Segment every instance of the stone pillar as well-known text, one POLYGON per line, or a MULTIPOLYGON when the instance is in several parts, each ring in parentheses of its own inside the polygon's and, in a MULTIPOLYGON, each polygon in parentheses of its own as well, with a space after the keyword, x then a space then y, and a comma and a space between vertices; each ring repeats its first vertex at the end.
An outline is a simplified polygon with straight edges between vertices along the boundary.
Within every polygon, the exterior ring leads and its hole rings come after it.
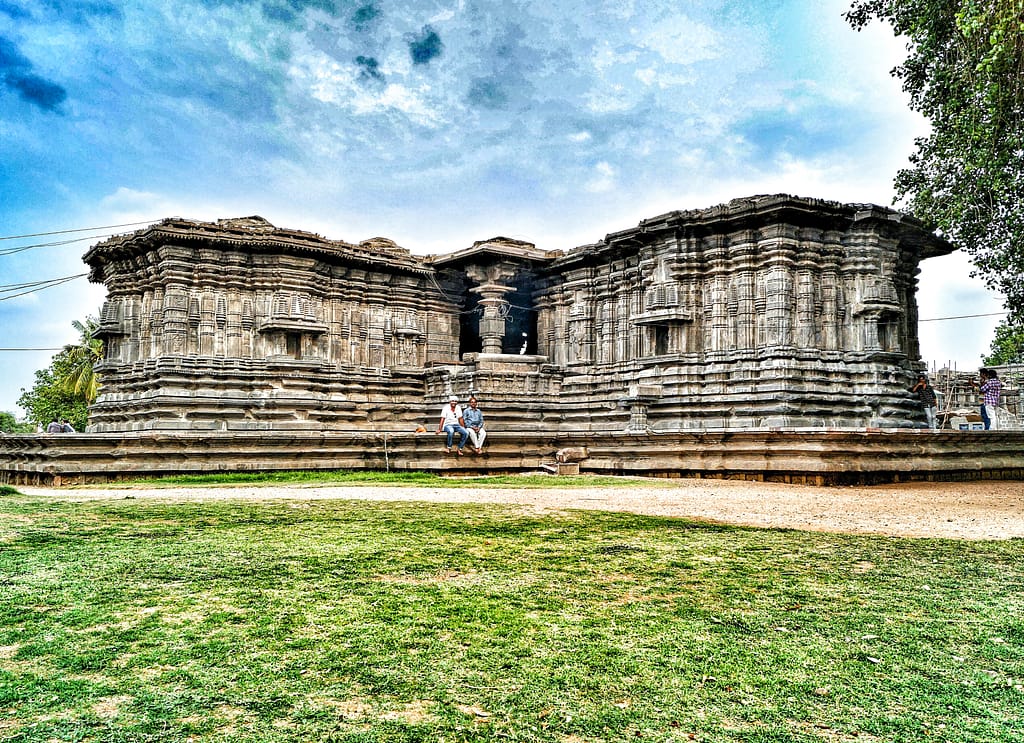
POLYGON ((741 351, 754 351, 757 343, 756 290, 755 272, 751 269, 745 266, 742 270, 738 271, 735 284, 737 309, 736 328, 736 347, 741 351))
POLYGON ((479 330, 483 354, 501 354, 502 350, 505 328, 508 301, 503 298, 504 294, 512 290, 512 287, 493 283, 488 283, 470 289, 481 296, 479 303, 484 310, 479 323, 479 330))

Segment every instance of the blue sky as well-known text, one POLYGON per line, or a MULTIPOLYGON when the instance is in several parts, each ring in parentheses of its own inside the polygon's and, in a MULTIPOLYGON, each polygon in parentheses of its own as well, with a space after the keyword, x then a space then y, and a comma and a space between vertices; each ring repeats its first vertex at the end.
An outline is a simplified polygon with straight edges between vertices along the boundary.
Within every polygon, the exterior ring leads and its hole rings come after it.
MULTIPOLYGON (((528 240, 545 249, 568 249, 674 209, 701 208, 749 194, 783 192, 849 202, 892 203, 892 179, 928 126, 906 108, 906 98, 888 72, 902 57, 902 44, 881 24, 856 34, 841 19, 848 0, 516 0, 501 3, 466 0, 262 0, 41 0, 33 2, 0 1, 0 237, 181 217, 205 220, 259 214, 276 224, 354 242, 382 235, 419 254, 456 250, 497 234, 528 240)), ((81 279, 0 303, 0 348, 55 347, 75 339, 71 321, 98 311, 104 291, 81 279)), ((10 285, 80 274, 84 250, 109 231, 0 241, 0 283, 10 285), (6 249, 85 236, 85 240, 2 255, 6 249)), ((967 259, 956 255, 923 264, 921 318, 999 312, 1001 302, 970 277, 967 259)), ((924 360, 974 368, 988 347, 997 316, 982 319, 921 323, 924 360)), ((53 353, 0 352, 0 410, 16 411, 15 400, 53 353)))

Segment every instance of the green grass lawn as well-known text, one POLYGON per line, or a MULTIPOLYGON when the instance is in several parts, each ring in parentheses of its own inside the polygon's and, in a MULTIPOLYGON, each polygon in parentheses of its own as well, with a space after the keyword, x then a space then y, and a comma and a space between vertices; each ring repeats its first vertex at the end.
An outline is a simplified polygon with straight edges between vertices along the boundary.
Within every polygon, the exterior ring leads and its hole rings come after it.
MULTIPOLYGON (((424 471, 322 470, 284 470, 273 471, 189 474, 145 478, 121 483, 151 488, 190 486, 248 485, 253 486, 291 485, 344 486, 354 485, 365 486, 463 487, 544 488, 627 486, 641 483, 646 487, 668 486, 667 480, 619 476, 584 475, 552 477, 548 474, 474 475, 448 476, 424 471)), ((106 488, 106 483, 95 486, 81 486, 87 489, 91 487, 106 488)))
POLYGON ((1024 540, 985 542, 881 538, 711 526, 675 519, 576 511, 539 515, 510 507, 335 501, 157 503, 133 499, 75 502, 16 494, 0 497, 0 741, 558 741, 937 741, 1020 742, 1024 732, 1024 540))

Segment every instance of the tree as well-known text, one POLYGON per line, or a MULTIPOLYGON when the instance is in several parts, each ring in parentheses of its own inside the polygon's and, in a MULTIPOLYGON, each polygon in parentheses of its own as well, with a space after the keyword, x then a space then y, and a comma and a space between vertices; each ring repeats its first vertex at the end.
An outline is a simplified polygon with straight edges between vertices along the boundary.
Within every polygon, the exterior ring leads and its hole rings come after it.
POLYGON ((984 365, 1024 364, 1024 326, 1018 325, 1011 325, 1008 321, 1004 320, 996 327, 995 336, 990 348, 991 354, 983 359, 984 365))
POLYGON ((14 414, 7 412, 0 412, 0 432, 5 433, 29 433, 35 431, 35 426, 28 423, 18 423, 14 414))
POLYGON ((910 97, 912 106, 932 123, 932 133, 916 140, 916 151, 910 158, 911 166, 896 175, 897 202, 971 254, 977 272, 989 288, 1003 293, 1011 324, 1024 321, 1024 211, 1024 67, 1024 0, 855 0, 845 17, 855 29, 861 29, 875 18, 889 22, 896 34, 907 38, 908 58, 893 71, 910 97))
POLYGON ((94 365, 103 357, 103 344, 101 339, 94 336, 99 326, 97 318, 89 316, 84 323, 76 320, 71 323, 80 335, 78 344, 66 346, 62 353, 66 353, 69 364, 64 381, 67 392, 83 396, 88 403, 93 403, 98 393, 98 379, 94 372, 94 365))
POLYGON ((68 345, 54 356, 49 367, 36 372, 34 385, 31 390, 23 391, 17 402, 28 414, 30 420, 44 427, 54 419, 66 419, 79 431, 84 430, 87 422, 88 407, 98 394, 98 382, 93 369, 95 363, 102 358, 102 341, 94 336, 99 323, 94 317, 87 317, 84 323, 76 321, 72 325, 81 333, 77 343, 68 345))
POLYGON ((53 359, 48 368, 36 371, 34 384, 31 390, 23 390, 17 404, 26 411, 30 420, 44 427, 52 420, 66 419, 79 431, 83 430, 87 420, 88 402, 83 395, 67 391, 66 378, 71 366, 64 351, 60 351, 53 359))

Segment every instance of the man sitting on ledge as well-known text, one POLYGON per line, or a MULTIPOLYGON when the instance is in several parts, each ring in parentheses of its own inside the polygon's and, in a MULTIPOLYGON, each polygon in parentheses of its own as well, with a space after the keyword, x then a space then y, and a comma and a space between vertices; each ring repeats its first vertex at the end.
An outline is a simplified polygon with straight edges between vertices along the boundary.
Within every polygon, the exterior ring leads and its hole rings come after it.
POLYGON ((486 431, 484 428, 484 420, 482 411, 478 407, 478 403, 475 397, 471 396, 469 399, 469 407, 464 410, 464 425, 468 432, 469 438, 472 443, 476 454, 481 454, 483 444, 486 438, 486 431))
POLYGON ((452 396, 449 400, 449 404, 442 409, 439 423, 437 429, 438 434, 444 431, 446 435, 446 453, 451 453, 453 442, 453 436, 457 432, 461 435, 457 452, 460 457, 464 454, 463 449, 468 439, 468 433, 464 425, 463 411, 456 396, 452 396))

